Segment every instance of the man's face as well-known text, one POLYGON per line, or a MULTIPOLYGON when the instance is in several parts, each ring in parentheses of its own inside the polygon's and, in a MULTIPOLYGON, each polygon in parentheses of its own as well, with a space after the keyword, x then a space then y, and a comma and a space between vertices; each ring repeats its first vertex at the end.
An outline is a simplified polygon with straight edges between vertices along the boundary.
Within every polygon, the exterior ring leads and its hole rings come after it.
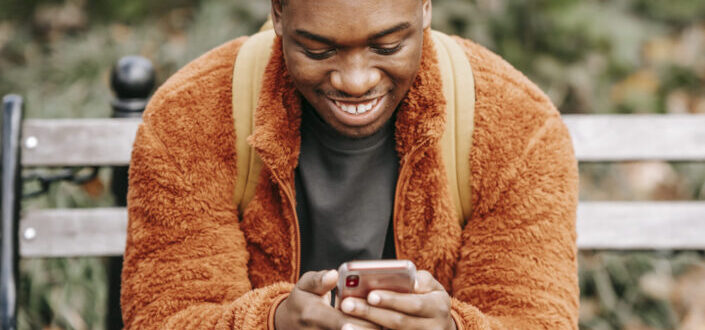
POLYGON ((275 30, 282 38, 284 56, 288 70, 297 89, 313 107, 324 121, 341 134, 351 137, 362 137, 370 135, 379 130, 392 115, 415 79, 420 63, 423 39, 423 30, 430 25, 431 0, 287 0, 287 5, 280 6, 278 1, 273 1, 273 17, 275 30))

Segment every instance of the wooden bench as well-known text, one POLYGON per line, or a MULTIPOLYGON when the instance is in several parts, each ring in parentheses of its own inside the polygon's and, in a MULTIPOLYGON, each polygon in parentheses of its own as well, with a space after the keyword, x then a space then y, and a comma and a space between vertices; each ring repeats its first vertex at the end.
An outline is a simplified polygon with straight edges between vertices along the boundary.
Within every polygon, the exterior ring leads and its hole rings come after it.
MULTIPOLYGON (((2 164, 2 206, 0 240, 0 329, 16 329, 18 274, 18 258, 24 257, 121 256, 125 242, 126 218, 127 167, 134 138, 141 116, 155 83, 154 69, 150 61, 142 57, 128 56, 118 60, 111 74, 111 86, 117 97, 111 103, 113 110, 113 119, 50 120, 23 120, 23 101, 20 96, 10 95, 3 97, 2 164), (22 191, 22 169, 37 167, 112 167, 111 190, 115 198, 116 208, 38 210, 21 213, 19 208, 22 191)), ((109 288, 108 293, 107 329, 121 329, 122 325, 119 307, 119 289, 121 258, 110 258, 107 263, 109 288)))
MULTIPOLYGON (((3 142, 2 243, 2 317, 14 314, 16 284, 16 258, 23 257, 118 256, 123 253, 126 235, 127 213, 124 207, 109 208, 29 210, 20 214, 17 205, 20 194, 17 186, 21 167, 99 166, 126 166, 130 159, 130 152, 140 119, 29 119, 22 121, 22 99, 17 96, 6 96, 4 100, 3 142)), ((572 135, 577 158, 582 163, 658 160, 669 161, 705 161, 705 115, 564 115, 564 120, 572 135)), ((578 211, 578 247, 582 249, 705 249, 705 202, 689 201, 648 202, 592 201, 581 201, 578 211)))

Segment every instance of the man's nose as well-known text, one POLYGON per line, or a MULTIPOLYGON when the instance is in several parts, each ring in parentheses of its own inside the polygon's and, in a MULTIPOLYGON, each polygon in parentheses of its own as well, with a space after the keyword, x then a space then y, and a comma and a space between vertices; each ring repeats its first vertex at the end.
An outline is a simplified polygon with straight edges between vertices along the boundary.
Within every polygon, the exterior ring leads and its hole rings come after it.
POLYGON ((332 72, 330 77, 332 86, 339 91, 354 97, 359 97, 363 96, 375 87, 381 81, 381 74, 378 68, 370 67, 365 59, 359 55, 353 55, 341 68, 332 72))

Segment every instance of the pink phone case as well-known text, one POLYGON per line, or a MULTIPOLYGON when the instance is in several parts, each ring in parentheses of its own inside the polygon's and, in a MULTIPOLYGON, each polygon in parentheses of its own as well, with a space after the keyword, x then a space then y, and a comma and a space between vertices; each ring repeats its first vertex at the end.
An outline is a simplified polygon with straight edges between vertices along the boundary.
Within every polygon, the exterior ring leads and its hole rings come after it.
POLYGON ((337 287, 337 293, 340 302, 347 297, 356 297, 365 299, 371 290, 386 290, 404 293, 411 293, 416 279, 416 267, 410 260, 370 260, 368 261, 353 261, 344 263, 338 268, 339 276, 337 287))

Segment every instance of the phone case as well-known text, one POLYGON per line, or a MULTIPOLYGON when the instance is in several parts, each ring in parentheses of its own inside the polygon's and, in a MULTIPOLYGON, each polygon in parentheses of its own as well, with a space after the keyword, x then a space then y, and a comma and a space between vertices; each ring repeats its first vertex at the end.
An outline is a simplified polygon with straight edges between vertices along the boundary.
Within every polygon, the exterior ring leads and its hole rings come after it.
POLYGON ((406 260, 370 260, 368 261, 353 261, 344 263, 338 268, 339 276, 337 287, 337 295, 341 301, 347 297, 356 297, 365 299, 371 290, 386 290, 404 293, 411 293, 416 279, 416 268, 412 261, 406 260))

